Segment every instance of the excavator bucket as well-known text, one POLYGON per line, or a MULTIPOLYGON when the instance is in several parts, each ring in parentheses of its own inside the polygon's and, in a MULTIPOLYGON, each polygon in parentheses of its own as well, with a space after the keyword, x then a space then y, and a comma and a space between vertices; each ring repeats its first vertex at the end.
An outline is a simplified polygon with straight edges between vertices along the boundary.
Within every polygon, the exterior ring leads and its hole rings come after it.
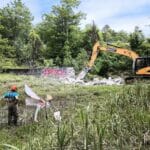
POLYGON ((77 80, 81 80, 85 78, 83 77, 85 77, 89 70, 88 68, 84 68, 79 74, 76 79, 77 80))

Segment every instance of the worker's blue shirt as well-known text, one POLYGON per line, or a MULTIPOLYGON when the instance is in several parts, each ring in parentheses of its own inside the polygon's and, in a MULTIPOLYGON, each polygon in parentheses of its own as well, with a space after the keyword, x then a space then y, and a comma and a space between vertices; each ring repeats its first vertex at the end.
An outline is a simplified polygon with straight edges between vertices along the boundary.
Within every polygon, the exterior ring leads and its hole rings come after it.
POLYGON ((15 100, 19 95, 19 93, 14 91, 10 91, 6 93, 3 95, 3 97, 8 99, 9 100, 15 100))

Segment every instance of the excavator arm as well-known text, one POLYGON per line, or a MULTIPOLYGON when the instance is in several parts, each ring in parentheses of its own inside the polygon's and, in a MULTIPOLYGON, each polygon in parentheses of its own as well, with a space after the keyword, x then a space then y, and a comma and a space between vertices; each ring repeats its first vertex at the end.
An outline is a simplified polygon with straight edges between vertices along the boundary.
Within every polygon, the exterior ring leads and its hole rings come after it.
POLYGON ((139 55, 132 51, 127 49, 114 47, 115 46, 110 46, 108 45, 107 47, 103 47, 98 43, 100 42, 96 42, 93 47, 92 55, 90 60, 88 64, 88 67, 91 68, 93 66, 99 52, 100 51, 106 51, 111 52, 122 55, 129 57, 134 61, 139 57, 139 55))
MULTIPOLYGON (((118 54, 129 57, 130 58, 134 61, 133 62, 134 66, 136 61, 139 57, 140 58, 138 54, 131 50, 126 49, 122 48, 120 48, 113 46, 109 44, 105 47, 102 46, 102 44, 101 46, 99 42, 96 42, 93 47, 92 53, 89 63, 88 62, 87 67, 84 68, 77 77, 77 80, 79 80, 83 79, 90 69, 91 69, 94 64, 94 63, 97 58, 99 52, 102 51, 106 51, 118 54)), ((150 66, 148 65, 147 67, 143 68, 140 69, 136 71, 136 73, 137 75, 141 73, 146 74, 150 75, 148 74, 150 74, 150 66), (142 72, 139 71, 141 70, 142 72)))

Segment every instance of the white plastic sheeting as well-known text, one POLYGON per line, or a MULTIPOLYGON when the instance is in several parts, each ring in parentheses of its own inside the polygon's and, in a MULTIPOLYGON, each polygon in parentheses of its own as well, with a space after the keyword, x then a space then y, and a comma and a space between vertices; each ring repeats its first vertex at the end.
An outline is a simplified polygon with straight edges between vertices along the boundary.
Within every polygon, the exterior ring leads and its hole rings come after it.
POLYGON ((25 93, 30 97, 36 100, 40 100, 40 98, 37 94, 33 92, 31 88, 26 84, 25 85, 25 93))
MULTIPOLYGON (((41 98, 34 92, 32 90, 29 86, 25 84, 25 92, 27 95, 27 96, 25 100, 26 106, 32 106, 36 107, 36 109, 34 113, 34 121, 37 122, 38 122, 38 115, 39 111, 43 108, 47 108, 46 109, 51 107, 51 103, 48 101, 40 101, 41 98)), ((55 120, 60 121, 61 121, 61 118, 60 111, 57 111, 53 113, 55 120)))
POLYGON ((56 121, 61 121, 60 111, 56 111, 55 113, 54 111, 54 117, 56 121))

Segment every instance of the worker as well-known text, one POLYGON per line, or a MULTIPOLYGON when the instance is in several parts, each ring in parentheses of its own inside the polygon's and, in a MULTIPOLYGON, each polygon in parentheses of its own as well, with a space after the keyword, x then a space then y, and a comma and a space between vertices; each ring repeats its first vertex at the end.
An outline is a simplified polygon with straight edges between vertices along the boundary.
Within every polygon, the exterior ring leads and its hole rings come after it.
POLYGON ((18 117, 18 113, 17 109, 18 105, 17 107, 19 94, 17 91, 17 87, 18 86, 15 85, 11 86, 11 87, 10 91, 6 92, 2 97, 3 99, 4 97, 7 102, 8 106, 8 125, 10 125, 15 124, 13 125, 17 126, 18 117))

